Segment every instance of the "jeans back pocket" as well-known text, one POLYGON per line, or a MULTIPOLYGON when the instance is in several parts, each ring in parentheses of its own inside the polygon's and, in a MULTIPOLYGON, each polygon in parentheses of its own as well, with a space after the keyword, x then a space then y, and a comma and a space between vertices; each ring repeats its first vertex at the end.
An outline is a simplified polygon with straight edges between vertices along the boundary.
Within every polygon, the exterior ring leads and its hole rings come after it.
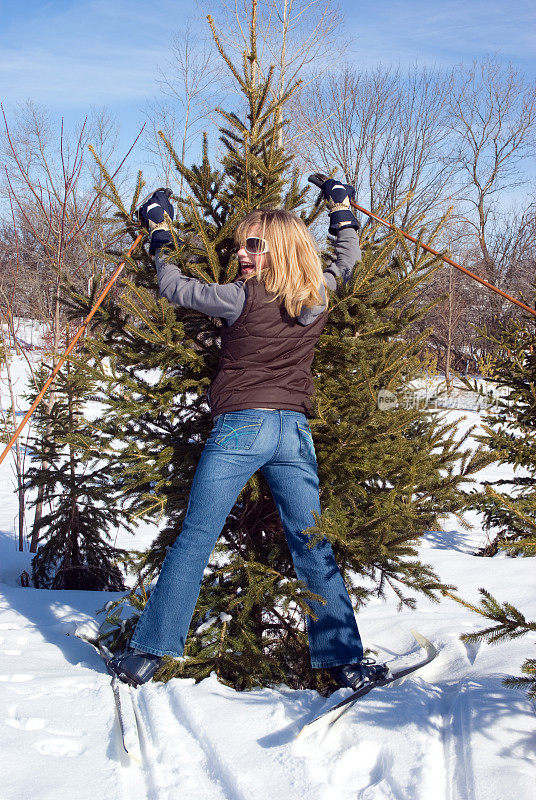
POLYGON ((227 412, 222 414, 219 423, 219 428, 214 438, 214 442, 223 449, 228 450, 250 450, 258 436, 264 419, 250 415, 246 416, 239 412, 227 412))
POLYGON ((309 426, 305 423, 297 422, 297 426, 299 434, 300 446, 300 456, 307 460, 312 460, 316 462, 316 455, 312 435, 309 426))

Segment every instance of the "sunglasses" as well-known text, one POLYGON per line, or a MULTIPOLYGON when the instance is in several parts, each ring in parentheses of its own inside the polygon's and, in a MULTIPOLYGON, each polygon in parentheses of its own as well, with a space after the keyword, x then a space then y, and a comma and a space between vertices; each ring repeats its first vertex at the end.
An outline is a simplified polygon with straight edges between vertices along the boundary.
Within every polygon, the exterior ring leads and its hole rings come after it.
POLYGON ((259 255, 264 254, 269 252, 268 244, 264 239, 257 237, 246 237, 245 248, 246 252, 253 255, 259 255))

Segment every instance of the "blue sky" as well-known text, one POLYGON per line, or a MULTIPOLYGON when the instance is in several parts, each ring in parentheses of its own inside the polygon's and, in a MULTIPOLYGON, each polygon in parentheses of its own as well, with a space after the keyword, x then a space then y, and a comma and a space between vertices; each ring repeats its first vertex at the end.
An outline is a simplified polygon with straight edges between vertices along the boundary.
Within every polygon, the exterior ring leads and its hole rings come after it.
POLYGON ((355 55, 365 63, 378 61, 405 64, 421 62, 446 66, 494 55, 512 63, 532 78, 536 77, 536 3, 532 0, 519 0, 513 3, 502 0, 438 0, 434 3, 423 0, 392 0, 361 3, 357 0, 345 0, 342 7, 347 10, 356 46, 355 55))
MULTIPOLYGON (((9 116, 16 104, 29 98, 47 107, 59 125, 62 114, 68 126, 82 120, 89 107, 107 107, 120 121, 122 147, 132 142, 145 119, 143 110, 155 94, 157 67, 168 57, 170 36, 182 28, 195 10, 195 0, 160 0, 156 3, 121 0, 0 0, 0 98, 9 116)), ((536 3, 532 0, 449 0, 432 3, 427 0, 377 0, 373 2, 341 0, 341 7, 352 42, 348 57, 356 63, 369 66, 379 62, 406 65, 417 62, 447 66, 491 54, 512 62, 532 78, 536 78, 536 3)), ((199 9, 197 25, 204 25, 204 13, 199 9)), ((218 0, 214 0, 213 7, 217 13, 218 0)))

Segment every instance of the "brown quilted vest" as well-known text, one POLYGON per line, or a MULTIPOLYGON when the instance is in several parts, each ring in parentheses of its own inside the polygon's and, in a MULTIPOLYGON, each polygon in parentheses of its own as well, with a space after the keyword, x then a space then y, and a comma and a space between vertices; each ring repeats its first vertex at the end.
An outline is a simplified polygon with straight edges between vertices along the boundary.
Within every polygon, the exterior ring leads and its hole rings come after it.
POLYGON ((264 284, 255 277, 246 282, 247 299, 240 317, 229 327, 223 325, 221 331, 221 352, 216 376, 207 393, 213 418, 225 412, 254 408, 288 409, 310 415, 312 409, 311 398, 314 393, 314 386, 311 371, 315 345, 327 321, 328 311, 323 311, 311 325, 303 326, 287 313, 283 303, 269 302, 274 295, 266 291, 264 284))

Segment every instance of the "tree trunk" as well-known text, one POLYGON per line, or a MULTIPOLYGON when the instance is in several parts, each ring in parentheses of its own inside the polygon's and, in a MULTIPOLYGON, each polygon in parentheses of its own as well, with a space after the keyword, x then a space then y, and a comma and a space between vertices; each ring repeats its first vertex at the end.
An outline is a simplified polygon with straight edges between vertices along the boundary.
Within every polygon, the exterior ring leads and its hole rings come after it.
MULTIPOLYGON (((60 303, 61 295, 60 280, 58 276, 55 293, 53 325, 53 359, 52 366, 55 367, 59 359, 60 339, 60 303)), ((38 525, 42 517, 43 509, 44 491, 44 487, 39 487, 36 507, 32 529, 30 545, 30 552, 36 553, 38 546, 38 525)), ((50 415, 54 401, 54 391, 50 388, 47 400, 47 411, 50 415)), ((47 461, 44 458, 41 463, 42 469, 44 472, 49 466, 47 461)), ((48 439, 51 433, 51 426, 47 425, 45 429, 45 435, 48 439)))
POLYGON ((447 388, 447 393, 450 395, 452 384, 450 373, 451 367, 452 332, 453 324, 453 290, 454 286, 453 275, 453 269, 450 265, 449 279, 448 320, 447 343, 445 362, 445 380, 447 388))
MULTIPOLYGON (((24 532, 25 512, 23 470, 23 462, 20 444, 20 439, 17 439, 15 445, 15 466, 17 482, 18 506, 18 548, 21 553, 24 549, 24 532)), ((17 429, 16 402, 16 398, 14 392, 9 355, 4 332, 2 332, 2 338, 4 350, 6 354, 5 362, 11 402, 11 407, 13 430, 17 429)), ((15 337, 12 338, 15 342, 15 337)))

